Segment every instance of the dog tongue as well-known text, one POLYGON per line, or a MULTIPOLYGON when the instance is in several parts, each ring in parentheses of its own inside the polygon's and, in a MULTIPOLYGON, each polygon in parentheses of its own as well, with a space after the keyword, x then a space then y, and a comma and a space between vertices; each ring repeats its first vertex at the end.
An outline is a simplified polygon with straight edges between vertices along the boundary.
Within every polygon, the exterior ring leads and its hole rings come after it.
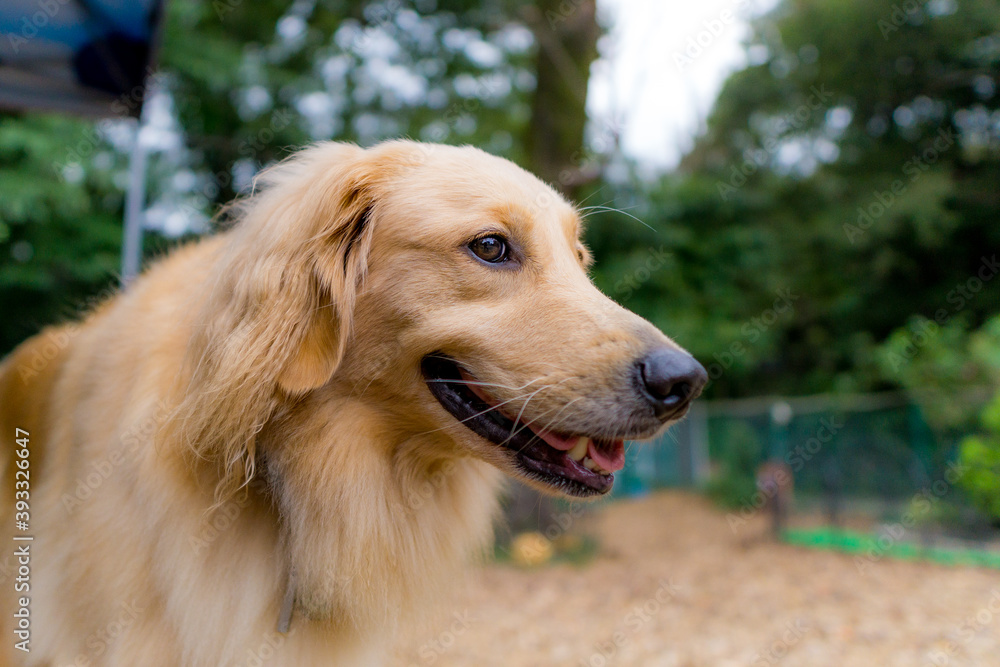
MULTIPOLYGON (((624 440, 615 440, 602 446, 592 439, 588 439, 587 448, 587 455, 602 468, 609 472, 615 472, 625 467, 624 440)), ((549 431, 537 430, 536 434, 552 447, 561 451, 567 451, 573 448, 579 440, 580 436, 565 436, 549 431)))
POLYGON ((532 429, 538 437, 542 438, 545 442, 555 449, 562 451, 567 451, 571 449, 576 445, 580 438, 579 436, 563 436, 554 432, 537 429, 532 429))
POLYGON ((588 454, 592 460, 602 468, 610 472, 615 472, 623 468, 625 462, 624 445, 624 441, 620 439, 612 441, 610 444, 604 445, 603 449, 598 447, 597 443, 592 439, 588 444, 588 454))

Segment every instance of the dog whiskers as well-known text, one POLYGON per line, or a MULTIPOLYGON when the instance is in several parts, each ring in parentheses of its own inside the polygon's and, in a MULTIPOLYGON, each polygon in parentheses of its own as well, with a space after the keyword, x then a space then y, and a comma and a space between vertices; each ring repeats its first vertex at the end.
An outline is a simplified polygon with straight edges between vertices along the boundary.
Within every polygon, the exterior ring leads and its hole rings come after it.
MULTIPOLYGON (((515 426, 521 422, 521 418, 524 412, 531 400, 533 398, 543 389, 554 385, 548 385, 545 387, 543 387, 537 390, 530 395, 521 407, 520 411, 518 413, 517 417, 513 420, 515 426)), ((512 430, 512 436, 514 431, 512 430)))
POLYGON ((490 387, 495 387, 505 389, 512 391, 519 391, 541 380, 541 378, 536 379, 518 387, 513 387, 497 383, 459 379, 452 380, 435 378, 425 380, 428 382, 460 384, 490 387))
MULTIPOLYGON (((616 212, 633 219, 656 233, 657 230, 653 227, 633 214, 627 212, 627 210, 611 207, 599 205, 581 208, 580 211, 611 212, 616 212)), ((587 215, 582 216, 587 218, 587 215)))
POLYGON ((455 422, 439 428, 422 432, 417 435, 424 435, 452 428, 457 425, 461 425, 465 422, 476 417, 480 416, 497 409, 506 404, 529 395, 530 392, 513 397, 495 405, 490 407, 486 410, 481 411, 463 419, 454 421, 455 422))
MULTIPOLYGON (((558 424, 561 425, 565 420, 560 421, 560 415, 572 404, 581 399, 581 397, 577 397, 560 407, 556 415, 540 430, 547 431, 558 424)), ((504 443, 509 442, 517 433, 526 428, 535 432, 530 425, 537 422, 540 417, 552 411, 551 409, 528 422, 522 423, 521 428, 514 430, 504 443)), ((517 452, 523 451, 523 447, 517 452)))
MULTIPOLYGON (((504 440, 502 444, 506 444, 518 433, 522 431, 526 428, 537 434, 530 426, 539 421, 539 419, 557 408, 553 407, 537 416, 527 422, 516 422, 514 428, 508 438, 504 440)), ((564 410, 578 400, 582 397, 578 397, 559 407, 555 417, 548 422, 541 430, 548 430, 557 423, 557 421, 564 410)), ((517 452, 523 451, 523 447, 517 452)))

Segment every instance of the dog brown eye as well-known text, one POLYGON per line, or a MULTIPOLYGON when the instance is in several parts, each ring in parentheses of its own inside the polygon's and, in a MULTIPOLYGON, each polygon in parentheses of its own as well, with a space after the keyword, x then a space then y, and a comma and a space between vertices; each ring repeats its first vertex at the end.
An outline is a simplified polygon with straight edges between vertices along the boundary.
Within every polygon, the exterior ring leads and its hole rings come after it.
POLYGON ((469 246, 473 253, 482 260, 492 263, 498 263, 507 259, 507 247, 505 242, 501 237, 493 236, 485 236, 472 241, 469 246))

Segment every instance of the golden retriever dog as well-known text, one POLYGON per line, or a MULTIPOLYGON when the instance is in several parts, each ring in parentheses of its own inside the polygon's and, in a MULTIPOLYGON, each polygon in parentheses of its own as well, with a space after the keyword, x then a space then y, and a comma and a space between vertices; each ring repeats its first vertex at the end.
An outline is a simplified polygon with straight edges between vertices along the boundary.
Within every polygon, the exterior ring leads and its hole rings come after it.
POLYGON ((0 366, 4 525, 9 529, 4 586, 3 645, 9 664, 63 666, 385 665, 397 633, 421 619, 467 563, 489 545, 504 474, 551 493, 582 498, 607 494, 624 462, 623 439, 647 439, 681 417, 707 380, 703 367, 649 323, 601 294, 590 281, 579 213, 555 191, 515 165, 472 148, 394 141, 367 149, 331 142, 305 149, 261 175, 255 194, 234 207, 235 224, 215 236, 175 250, 76 325, 48 329, 18 347, 0 366))

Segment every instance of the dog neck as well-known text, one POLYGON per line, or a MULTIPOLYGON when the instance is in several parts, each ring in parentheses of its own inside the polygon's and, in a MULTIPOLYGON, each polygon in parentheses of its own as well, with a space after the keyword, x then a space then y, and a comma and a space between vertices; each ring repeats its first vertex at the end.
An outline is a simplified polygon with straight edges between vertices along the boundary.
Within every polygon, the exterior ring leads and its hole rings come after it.
MULTIPOLYGON (((300 617, 312 622, 343 624, 360 632, 392 632, 400 622, 411 622, 429 604, 444 597, 468 561, 485 552, 492 539, 492 527, 502 475, 494 467, 473 458, 457 456, 448 436, 438 433, 417 436, 394 434, 379 425, 387 422, 361 403, 347 400, 327 402, 323 410, 306 409, 278 420, 262 436, 267 442, 266 466, 270 489, 280 514, 297 624, 300 617), (322 443, 322 450, 306 453, 296 448, 296 442, 322 443)), ((286 592, 284 614, 292 611, 291 594, 286 592)))

